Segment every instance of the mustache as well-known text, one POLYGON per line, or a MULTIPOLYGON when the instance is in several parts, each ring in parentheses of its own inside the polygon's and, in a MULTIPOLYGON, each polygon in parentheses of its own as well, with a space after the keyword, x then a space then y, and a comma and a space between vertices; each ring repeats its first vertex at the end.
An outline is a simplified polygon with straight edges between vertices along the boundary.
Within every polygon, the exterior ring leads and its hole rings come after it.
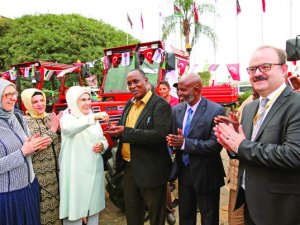
POLYGON ((267 77, 262 75, 258 75, 260 76, 256 76, 253 78, 253 82, 265 80, 267 80, 267 77))

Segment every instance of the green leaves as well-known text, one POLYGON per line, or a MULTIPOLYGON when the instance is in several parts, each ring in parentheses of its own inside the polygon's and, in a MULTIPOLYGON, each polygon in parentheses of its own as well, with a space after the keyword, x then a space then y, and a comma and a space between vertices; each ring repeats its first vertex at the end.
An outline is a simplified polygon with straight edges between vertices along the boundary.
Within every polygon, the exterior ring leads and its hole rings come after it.
POLYGON ((216 16, 216 11, 214 5, 207 3, 195 5, 199 14, 199 20, 198 24, 195 20, 193 4, 194 0, 176 0, 174 3, 182 13, 184 17, 179 17, 174 14, 164 18, 164 23, 162 28, 163 32, 162 39, 165 40, 171 35, 175 32, 176 26, 180 25, 181 34, 185 39, 185 44, 190 44, 193 46, 200 39, 201 35, 208 37, 213 43, 213 45, 216 49, 217 43, 217 37, 213 29, 205 24, 203 24, 202 19, 205 13, 212 13, 216 16))
MULTIPOLYGON (((103 49, 105 48, 126 45, 126 33, 101 21, 90 19, 76 14, 64 15, 45 14, 41 15, 27 15, 14 20, 0 20, 0 71, 9 70, 10 65, 27 61, 36 60, 51 61, 65 63, 75 63, 78 59, 83 62, 96 60, 103 56, 103 49)), ((135 43, 139 41, 129 35, 129 43, 135 43)), ((94 72, 100 75, 101 73, 100 68, 96 68, 94 72)))

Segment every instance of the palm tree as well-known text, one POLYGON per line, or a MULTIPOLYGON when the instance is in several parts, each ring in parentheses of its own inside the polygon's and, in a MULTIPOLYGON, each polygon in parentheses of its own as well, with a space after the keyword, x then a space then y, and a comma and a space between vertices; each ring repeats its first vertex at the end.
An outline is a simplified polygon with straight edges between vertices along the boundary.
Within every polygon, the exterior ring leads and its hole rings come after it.
POLYGON ((199 39, 201 34, 206 36, 213 42, 213 46, 216 48, 217 37, 213 29, 205 24, 201 23, 201 16, 206 12, 216 14, 215 7, 211 4, 206 3, 195 5, 200 18, 197 23, 196 18, 194 11, 194 0, 175 0, 174 4, 180 11, 182 15, 178 15, 178 11, 174 11, 173 15, 164 18, 164 21, 162 29, 163 33, 162 40, 166 40, 169 35, 174 32, 178 23, 180 24, 180 29, 181 35, 183 35, 185 39, 185 43, 186 47, 188 46, 192 47, 199 39), (192 39, 190 43, 190 37, 192 33, 192 39))

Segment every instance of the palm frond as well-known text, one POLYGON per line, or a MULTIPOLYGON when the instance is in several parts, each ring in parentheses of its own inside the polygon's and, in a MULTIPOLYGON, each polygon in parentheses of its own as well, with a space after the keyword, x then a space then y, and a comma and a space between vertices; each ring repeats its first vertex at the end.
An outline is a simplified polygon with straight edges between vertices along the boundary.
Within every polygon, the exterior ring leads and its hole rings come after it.
POLYGON ((165 16, 163 25, 162 30, 163 34, 162 35, 162 40, 166 40, 168 36, 172 33, 174 33, 174 32, 176 28, 176 24, 180 22, 180 18, 179 17, 175 15, 171 15, 171 16, 166 17, 165 16))
POLYGON ((199 39, 201 35, 202 34, 208 38, 213 42, 213 45, 216 50, 217 46, 217 41, 218 39, 216 34, 212 28, 206 25, 199 23, 195 25, 195 31, 194 35, 192 39, 192 45, 194 45, 199 39))

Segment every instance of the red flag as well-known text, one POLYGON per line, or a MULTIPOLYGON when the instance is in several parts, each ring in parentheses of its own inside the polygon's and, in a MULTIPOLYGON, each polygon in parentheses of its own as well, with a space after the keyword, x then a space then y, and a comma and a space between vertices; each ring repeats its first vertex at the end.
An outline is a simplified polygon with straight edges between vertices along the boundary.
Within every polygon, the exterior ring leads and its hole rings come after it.
POLYGON ((142 29, 144 29, 144 24, 142 14, 141 12, 141 21, 142 29))
POLYGON ((265 0, 262 0, 262 9, 264 13, 266 10, 266 5, 265 0))
POLYGON ((239 65, 238 63, 236 64, 227 64, 227 67, 230 74, 233 80, 240 81, 239 65))
POLYGON ((236 0, 236 10, 237 16, 240 12, 241 14, 241 8, 239 2, 239 0, 236 0))
POLYGON ((118 67, 118 66, 121 61, 121 56, 123 56, 119 53, 116 53, 112 55, 112 64, 114 68, 118 67))
POLYGON ((128 12, 127 14, 127 19, 131 27, 131 30, 133 28, 133 24, 130 18, 128 12))
POLYGON ((178 63, 177 66, 179 70, 179 74, 181 77, 184 73, 187 65, 188 65, 188 61, 180 59, 178 59, 178 63))
POLYGON ((178 16, 181 16, 182 18, 183 14, 180 9, 179 7, 174 4, 174 14, 178 16))
POLYGON ((195 21, 197 24, 199 22, 199 18, 196 6, 196 4, 194 1, 193 5, 194 3, 194 9, 193 7, 194 11, 195 21))
POLYGON ((153 62, 153 58, 152 60, 153 56, 153 49, 148 49, 144 51, 143 50, 144 56, 148 61, 148 62, 152 64, 153 62))

